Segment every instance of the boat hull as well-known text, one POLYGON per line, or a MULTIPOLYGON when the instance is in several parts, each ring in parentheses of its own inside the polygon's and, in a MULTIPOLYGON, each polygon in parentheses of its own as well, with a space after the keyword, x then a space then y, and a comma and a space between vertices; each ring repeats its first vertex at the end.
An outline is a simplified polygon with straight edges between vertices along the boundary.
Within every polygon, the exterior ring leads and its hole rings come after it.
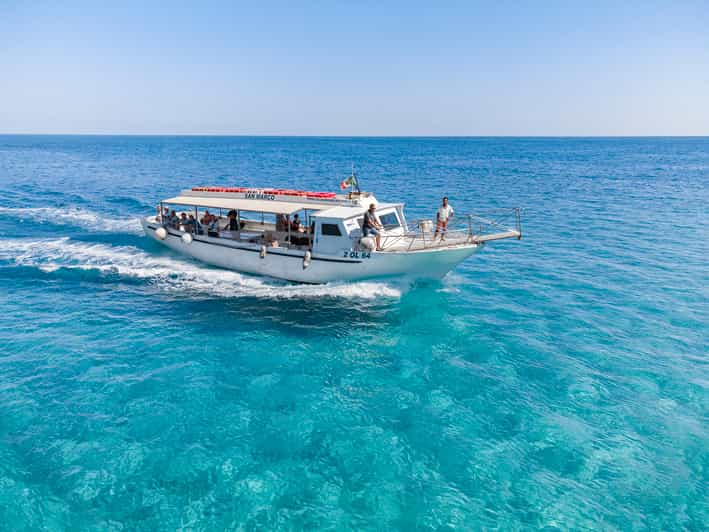
POLYGON ((160 226, 143 218, 142 223, 146 235, 173 250, 214 266, 246 273, 271 277, 296 282, 317 284, 338 281, 352 281, 381 278, 440 279, 461 262, 477 251, 482 246, 475 244, 469 244, 408 252, 387 251, 366 253, 343 251, 341 256, 313 253, 308 264, 304 250, 266 247, 262 258, 262 246, 204 235, 193 235, 190 244, 182 239, 183 232, 168 228, 165 239, 158 238, 156 231, 160 226))

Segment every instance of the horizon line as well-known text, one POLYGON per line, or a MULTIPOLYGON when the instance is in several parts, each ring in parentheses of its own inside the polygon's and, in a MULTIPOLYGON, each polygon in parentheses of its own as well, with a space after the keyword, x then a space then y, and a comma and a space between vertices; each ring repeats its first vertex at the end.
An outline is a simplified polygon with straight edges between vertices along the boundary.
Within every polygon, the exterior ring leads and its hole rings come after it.
POLYGON ((12 136, 81 137, 178 137, 189 138, 200 137, 249 138, 326 138, 338 139, 359 138, 395 138, 408 139, 423 138, 428 139, 483 138, 567 138, 572 139, 577 138, 709 138, 709 134, 697 135, 658 135, 654 134, 642 135, 531 135, 382 135, 378 134, 372 135, 332 135, 324 134, 320 135, 310 134, 237 134, 183 133, 25 133, 8 133, 0 132, 0 136, 8 137, 12 136))

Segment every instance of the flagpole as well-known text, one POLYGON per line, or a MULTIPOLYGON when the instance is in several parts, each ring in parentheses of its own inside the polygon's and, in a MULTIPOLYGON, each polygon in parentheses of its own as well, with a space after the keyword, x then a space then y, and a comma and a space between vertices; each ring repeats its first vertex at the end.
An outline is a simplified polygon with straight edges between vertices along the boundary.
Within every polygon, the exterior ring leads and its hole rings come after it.
POLYGON ((352 177, 354 178, 356 190, 357 190, 357 193, 361 195, 361 190, 359 184, 359 182, 356 176, 354 167, 354 163, 352 161, 352 177))

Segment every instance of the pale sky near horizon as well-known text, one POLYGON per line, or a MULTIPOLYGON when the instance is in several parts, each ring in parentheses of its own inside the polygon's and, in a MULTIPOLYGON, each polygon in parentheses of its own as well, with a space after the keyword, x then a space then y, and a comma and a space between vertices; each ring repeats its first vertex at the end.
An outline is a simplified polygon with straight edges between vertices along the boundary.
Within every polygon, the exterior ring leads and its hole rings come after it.
POLYGON ((415 2, 196 2, 154 3, 129 0, 109 6, 98 2, 61 2, 0 0, 0 133, 324 135, 709 135, 709 1, 661 2, 415 2))

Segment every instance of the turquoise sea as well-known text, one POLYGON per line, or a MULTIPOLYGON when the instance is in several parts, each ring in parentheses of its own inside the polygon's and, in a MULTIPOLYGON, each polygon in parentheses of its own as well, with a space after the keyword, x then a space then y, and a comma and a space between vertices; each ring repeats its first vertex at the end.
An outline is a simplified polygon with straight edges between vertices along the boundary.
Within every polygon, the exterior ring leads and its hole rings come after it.
POLYGON ((0 136, 0 530, 364 530, 515 529, 702 530, 709 522, 709 138, 323 138, 0 136), (354 162, 364 187, 383 199, 407 201, 409 217, 430 216, 444 192, 459 213, 523 206, 524 240, 492 243, 437 284, 369 283, 301 286, 210 268, 175 255, 142 235, 136 217, 154 211, 155 202, 191 185, 240 185, 335 190, 354 162))

